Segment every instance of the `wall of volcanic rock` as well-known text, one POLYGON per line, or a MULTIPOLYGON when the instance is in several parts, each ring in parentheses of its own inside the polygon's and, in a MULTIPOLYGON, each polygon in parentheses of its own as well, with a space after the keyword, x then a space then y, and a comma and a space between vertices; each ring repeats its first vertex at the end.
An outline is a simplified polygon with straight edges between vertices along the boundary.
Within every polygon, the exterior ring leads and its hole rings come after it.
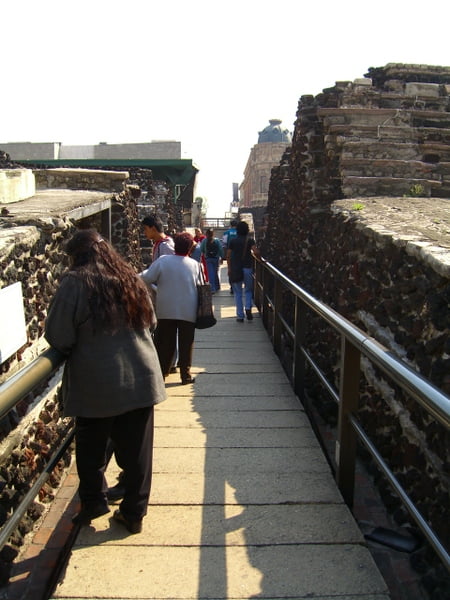
MULTIPOLYGON (((0 219, 0 288, 18 282, 22 282, 27 339, 27 344, 1 365, 0 382, 4 381, 39 355, 48 346, 43 338, 44 324, 48 305, 67 266, 67 258, 63 251, 63 245, 77 228, 95 227, 101 232, 102 222, 100 212, 75 222, 62 215, 58 218, 14 219, 13 205, 9 204, 11 214, 0 219)), ((63 418, 58 397, 60 371, 48 383, 34 393, 28 395, 0 421, 0 527, 26 493, 46 462, 72 425, 71 419, 63 418)), ((111 206, 111 239, 113 244, 139 271, 142 267, 139 239, 140 228, 136 201, 141 191, 135 186, 128 186, 118 192, 112 177, 111 206)), ((0 555, 0 586, 8 581, 11 565, 26 535, 52 499, 70 461, 71 453, 69 449, 39 494, 39 501, 35 502, 0 555)), ((43 174, 39 178, 39 185, 45 188, 45 178, 43 174)))
MULTIPOLYGON (((262 245, 262 255, 302 287, 363 329, 450 396, 450 165, 450 68, 410 65, 388 65, 382 69, 371 69, 366 77, 354 82, 340 82, 317 96, 303 96, 299 103, 292 146, 285 152, 279 166, 272 171, 267 212, 267 227, 262 245)), ((449 505, 450 436, 412 400, 402 397, 384 377, 363 361, 362 369, 360 419, 403 484, 448 547, 450 543, 449 519, 442 519, 442 507, 449 505)), ((334 334, 310 316, 306 346, 325 373, 338 386, 340 343, 334 334)), ((314 406, 330 424, 336 421, 336 409, 311 376, 308 380, 308 395, 314 406)), ((386 484, 380 483, 386 502, 394 508, 399 506, 386 484)), ((291 354, 290 342, 286 339, 284 353, 291 354)), ((405 513, 399 508, 398 519, 407 521, 405 513)))

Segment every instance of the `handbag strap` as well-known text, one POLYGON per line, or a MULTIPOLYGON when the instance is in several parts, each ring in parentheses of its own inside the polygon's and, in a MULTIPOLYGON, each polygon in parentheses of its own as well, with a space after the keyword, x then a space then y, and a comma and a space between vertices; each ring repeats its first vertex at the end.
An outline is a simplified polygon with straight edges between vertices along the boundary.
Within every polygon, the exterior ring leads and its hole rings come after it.
POLYGON ((199 263, 199 271, 197 280, 198 284, 202 285, 206 284, 205 273, 204 275, 203 267, 201 263, 199 263))

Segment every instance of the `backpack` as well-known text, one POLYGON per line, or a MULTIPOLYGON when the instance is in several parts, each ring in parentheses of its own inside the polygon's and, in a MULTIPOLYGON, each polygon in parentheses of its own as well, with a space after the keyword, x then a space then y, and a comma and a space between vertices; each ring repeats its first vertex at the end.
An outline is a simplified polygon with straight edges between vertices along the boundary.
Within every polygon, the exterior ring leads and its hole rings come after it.
POLYGON ((209 240, 207 243, 206 241, 206 257, 209 258, 216 257, 218 256, 217 247, 215 241, 211 242, 210 244, 209 240))

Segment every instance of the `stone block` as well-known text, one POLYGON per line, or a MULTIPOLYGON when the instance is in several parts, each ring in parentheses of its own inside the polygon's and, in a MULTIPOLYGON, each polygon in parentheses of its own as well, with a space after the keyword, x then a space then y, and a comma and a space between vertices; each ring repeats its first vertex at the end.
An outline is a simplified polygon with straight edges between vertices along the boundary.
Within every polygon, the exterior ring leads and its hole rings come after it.
POLYGON ((367 78, 363 77, 365 78, 359 78, 355 79, 353 83, 356 86, 372 87, 372 80, 371 78, 367 78))
POLYGON ((28 169, 0 169, 0 203, 13 203, 31 197, 35 194, 35 179, 32 171, 28 169))
POLYGON ((431 97, 436 98, 440 96, 440 85, 433 83, 427 83, 409 82, 405 84, 405 96, 431 97))
POLYGON ((384 87, 387 90, 392 91, 398 93, 403 93, 404 82, 400 80, 389 80, 385 82, 384 87))

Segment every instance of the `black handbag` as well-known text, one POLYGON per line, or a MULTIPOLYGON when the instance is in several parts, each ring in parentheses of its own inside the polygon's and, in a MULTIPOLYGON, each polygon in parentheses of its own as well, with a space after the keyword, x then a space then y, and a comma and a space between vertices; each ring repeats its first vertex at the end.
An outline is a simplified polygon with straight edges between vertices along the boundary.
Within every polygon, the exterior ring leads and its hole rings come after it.
POLYGON ((197 318, 195 324, 195 328, 200 329, 208 328, 214 326, 217 322, 213 312, 213 307, 211 287, 209 282, 206 282, 202 266, 200 265, 197 287, 198 297, 197 318))
POLYGON ((244 277, 243 267, 242 262, 245 256, 247 249, 248 240, 248 236, 246 236, 243 247, 243 251, 241 256, 238 261, 236 256, 235 259, 231 261, 231 270, 229 279, 231 283, 238 283, 243 281, 244 277))

